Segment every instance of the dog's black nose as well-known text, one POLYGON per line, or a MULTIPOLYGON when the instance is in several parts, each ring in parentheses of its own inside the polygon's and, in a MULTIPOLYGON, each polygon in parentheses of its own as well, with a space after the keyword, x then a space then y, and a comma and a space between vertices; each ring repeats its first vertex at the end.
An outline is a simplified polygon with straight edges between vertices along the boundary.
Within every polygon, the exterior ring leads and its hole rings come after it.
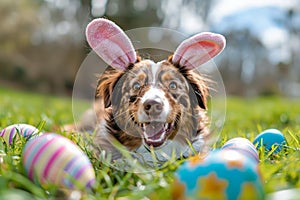
POLYGON ((163 102, 159 99, 150 99, 146 100, 143 104, 145 113, 148 115, 152 116, 156 116, 160 114, 162 112, 163 108, 163 102))

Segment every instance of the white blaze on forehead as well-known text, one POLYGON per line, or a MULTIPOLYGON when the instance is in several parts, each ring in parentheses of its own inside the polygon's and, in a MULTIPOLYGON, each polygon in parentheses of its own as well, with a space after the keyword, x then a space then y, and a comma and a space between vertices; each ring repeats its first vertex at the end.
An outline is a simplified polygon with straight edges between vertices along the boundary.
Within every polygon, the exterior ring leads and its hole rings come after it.
MULTIPOLYGON (((158 115, 156 120, 164 122, 167 119, 168 115, 171 111, 170 103, 169 102, 164 91, 158 87, 157 86, 156 80, 157 74, 161 66, 163 61, 156 63, 150 60, 147 60, 148 64, 150 65, 151 81, 152 82, 149 82, 150 87, 149 88, 141 98, 141 104, 144 104, 145 101, 150 100, 160 99, 163 104, 163 109, 159 116, 158 115)), ((140 121, 147 121, 148 117, 145 113, 144 111, 140 111, 139 113, 138 111, 138 117, 140 121)))
POLYGON ((152 86, 151 86, 147 92, 145 93, 141 99, 141 101, 143 104, 146 100, 159 98, 164 102, 166 100, 165 93, 160 89, 156 88, 152 86))
POLYGON ((156 63, 152 62, 151 65, 152 79, 153 77, 152 82, 153 86, 155 84, 157 71, 158 71, 161 65, 161 64, 163 61, 156 63))

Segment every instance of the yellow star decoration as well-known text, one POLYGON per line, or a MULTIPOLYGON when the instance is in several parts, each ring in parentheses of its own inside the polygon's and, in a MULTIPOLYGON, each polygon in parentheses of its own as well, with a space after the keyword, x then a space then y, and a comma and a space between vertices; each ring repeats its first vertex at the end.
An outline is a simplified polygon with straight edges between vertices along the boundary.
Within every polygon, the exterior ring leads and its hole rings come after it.
POLYGON ((226 199, 225 190, 227 187, 228 183, 226 180, 218 179, 215 173, 213 172, 208 175, 208 176, 201 178, 199 178, 198 183, 199 181, 199 185, 201 185, 201 189, 198 193, 198 198, 203 199, 218 200, 222 200, 226 199))
POLYGON ((189 158, 189 165, 193 167, 197 166, 198 164, 203 163, 203 158, 202 158, 198 155, 194 156, 193 156, 189 158))
POLYGON ((180 182, 176 179, 174 182, 171 193, 172 197, 172 200, 183 200, 187 199, 185 197, 185 189, 186 189, 184 184, 180 182))
POLYGON ((231 150, 223 152, 223 157, 226 161, 227 162, 227 166, 230 168, 238 168, 242 170, 243 170, 244 166, 243 167, 245 160, 245 158, 238 152, 231 150))
POLYGON ((242 170, 243 170, 243 166, 244 168, 243 163, 241 160, 229 160, 228 163, 228 167, 231 168, 238 168, 242 170))
POLYGON ((244 183, 241 189, 241 193, 238 199, 241 200, 252 200, 260 198, 257 195, 257 191, 254 186, 253 184, 249 183, 244 183))

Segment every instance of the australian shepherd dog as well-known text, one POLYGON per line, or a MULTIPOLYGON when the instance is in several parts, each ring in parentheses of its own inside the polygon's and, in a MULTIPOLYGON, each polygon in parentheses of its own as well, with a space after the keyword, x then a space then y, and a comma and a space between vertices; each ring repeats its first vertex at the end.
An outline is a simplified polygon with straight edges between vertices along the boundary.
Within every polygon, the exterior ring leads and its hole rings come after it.
MULTIPOLYGON (((177 48, 174 53, 164 60, 157 62, 138 56, 130 40, 120 27, 108 20, 103 18, 94 20, 87 26, 86 33, 87 41, 91 47, 109 66, 99 79, 96 91, 96 99, 94 109, 96 116, 94 127, 95 131, 94 146, 110 155, 115 159, 122 158, 122 153, 114 144, 118 143, 136 157, 140 157, 148 163, 151 159, 151 149, 156 155, 158 160, 164 161, 175 152, 176 156, 188 156, 193 152, 200 152, 205 148, 207 139, 210 135, 208 125, 209 121, 206 113, 207 109, 208 86, 206 80, 195 68, 208 61, 222 51, 225 46, 225 40, 222 35, 206 32, 197 34, 183 41, 177 48)), ((86 126, 83 122, 78 128, 84 130, 86 126)))

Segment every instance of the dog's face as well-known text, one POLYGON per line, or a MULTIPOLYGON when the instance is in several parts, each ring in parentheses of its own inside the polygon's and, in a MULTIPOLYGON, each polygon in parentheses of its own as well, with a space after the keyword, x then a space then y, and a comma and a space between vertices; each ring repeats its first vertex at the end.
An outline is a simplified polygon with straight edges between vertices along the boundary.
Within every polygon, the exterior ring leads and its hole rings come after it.
POLYGON ((205 34, 183 42, 169 59, 156 63, 150 60, 141 60, 135 53, 130 41, 124 33, 114 24, 107 20, 99 19, 90 24, 87 30, 87 38, 92 48, 111 66, 100 78, 97 90, 97 96, 103 100, 105 109, 108 114, 107 119, 108 126, 112 134, 123 144, 132 149, 144 144, 147 148, 152 147, 157 148, 162 146, 169 140, 175 140, 181 143, 186 143, 187 140, 191 141, 206 131, 205 129, 207 120, 205 115, 206 105, 206 98, 208 94, 207 86, 202 76, 193 69, 219 53, 224 48, 224 42, 220 35, 205 34), (195 54, 195 51, 202 54, 195 54))
POLYGON ((164 61, 156 63, 150 60, 142 60, 133 65, 131 69, 121 74, 114 70, 108 72, 109 77, 104 74, 98 88, 98 92, 105 100, 106 107, 112 107, 114 121, 123 131, 132 136, 140 138, 147 147, 161 147, 168 139, 172 140, 178 138, 176 136, 178 132, 184 136, 196 134, 197 130, 197 111, 205 109, 206 105, 207 87, 200 75, 193 73, 193 79, 189 79, 191 72, 175 67, 170 61, 164 61), (196 86, 198 93, 194 93, 196 86), (109 91, 110 86, 113 90, 109 91))

